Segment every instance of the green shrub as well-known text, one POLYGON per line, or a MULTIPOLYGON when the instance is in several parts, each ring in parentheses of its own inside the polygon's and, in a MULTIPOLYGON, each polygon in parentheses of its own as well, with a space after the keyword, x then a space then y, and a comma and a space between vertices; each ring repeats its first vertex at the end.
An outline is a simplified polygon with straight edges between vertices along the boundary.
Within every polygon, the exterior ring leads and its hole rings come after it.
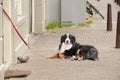
POLYGON ((86 22, 78 24, 79 26, 84 27, 90 27, 90 23, 91 24, 95 21, 91 18, 88 18, 86 22))
POLYGON ((90 27, 90 24, 89 24, 85 22, 86 23, 82 23, 78 24, 79 26, 84 27, 90 27))
POLYGON ((47 27, 45 28, 50 29, 61 28, 61 24, 59 22, 55 21, 48 23, 47 27))
POLYGON ((88 18, 87 23, 89 24, 91 24, 95 21, 91 18, 88 18))

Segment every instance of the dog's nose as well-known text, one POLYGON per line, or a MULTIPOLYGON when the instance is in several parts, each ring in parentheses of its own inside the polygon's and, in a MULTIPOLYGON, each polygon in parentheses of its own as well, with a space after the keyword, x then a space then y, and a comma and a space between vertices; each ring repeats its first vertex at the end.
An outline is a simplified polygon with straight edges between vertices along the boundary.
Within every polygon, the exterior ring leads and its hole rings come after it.
POLYGON ((69 38, 68 40, 67 38, 65 41, 66 44, 69 44, 70 42, 69 38))
POLYGON ((68 39, 66 42, 67 43, 69 43, 68 39))

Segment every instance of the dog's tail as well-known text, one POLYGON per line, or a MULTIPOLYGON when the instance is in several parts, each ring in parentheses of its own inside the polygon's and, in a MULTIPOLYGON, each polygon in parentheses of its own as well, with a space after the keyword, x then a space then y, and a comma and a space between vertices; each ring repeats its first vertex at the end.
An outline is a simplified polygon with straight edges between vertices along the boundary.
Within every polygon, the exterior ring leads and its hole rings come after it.
POLYGON ((55 54, 48 56, 48 59, 56 58, 60 58, 60 59, 64 58, 64 54, 62 53, 59 53, 55 54))

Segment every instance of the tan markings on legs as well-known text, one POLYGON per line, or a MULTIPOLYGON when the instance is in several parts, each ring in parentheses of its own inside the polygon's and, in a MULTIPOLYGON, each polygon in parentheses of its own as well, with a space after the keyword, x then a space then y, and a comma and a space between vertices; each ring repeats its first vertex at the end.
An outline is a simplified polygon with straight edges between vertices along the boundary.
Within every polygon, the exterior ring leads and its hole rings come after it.
POLYGON ((78 49, 77 52, 77 56, 75 56, 79 59, 77 60, 83 60, 83 56, 81 55, 80 54, 80 49, 78 49))
POLYGON ((83 56, 79 56, 78 60, 83 60, 83 56))
POLYGON ((57 54, 54 54, 47 57, 51 59, 52 58, 57 58, 57 54))
POLYGON ((64 54, 62 53, 58 53, 60 54, 55 54, 48 56, 49 59, 56 58, 60 58, 60 59, 64 58, 64 54))
POLYGON ((61 59, 65 57, 63 53, 59 53, 59 58, 61 59))
POLYGON ((77 52, 77 58, 79 55, 80 49, 78 49, 77 52))

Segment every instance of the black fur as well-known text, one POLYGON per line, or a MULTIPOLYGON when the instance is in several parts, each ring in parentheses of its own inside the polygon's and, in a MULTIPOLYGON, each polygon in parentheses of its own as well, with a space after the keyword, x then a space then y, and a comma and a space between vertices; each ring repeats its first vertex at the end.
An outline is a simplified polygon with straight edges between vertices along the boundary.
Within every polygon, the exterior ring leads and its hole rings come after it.
POLYGON ((98 53, 97 49, 93 46, 89 45, 79 45, 79 48, 77 49, 81 49, 80 50, 79 54, 75 54, 77 55, 81 56, 79 57, 83 56, 83 60, 89 59, 90 60, 95 60, 93 61, 98 60, 98 53))
POLYGON ((76 55, 76 51, 78 50, 78 43, 75 42, 72 47, 71 49, 67 50, 64 51, 64 54, 67 58, 67 56, 72 57, 74 55, 76 55))

